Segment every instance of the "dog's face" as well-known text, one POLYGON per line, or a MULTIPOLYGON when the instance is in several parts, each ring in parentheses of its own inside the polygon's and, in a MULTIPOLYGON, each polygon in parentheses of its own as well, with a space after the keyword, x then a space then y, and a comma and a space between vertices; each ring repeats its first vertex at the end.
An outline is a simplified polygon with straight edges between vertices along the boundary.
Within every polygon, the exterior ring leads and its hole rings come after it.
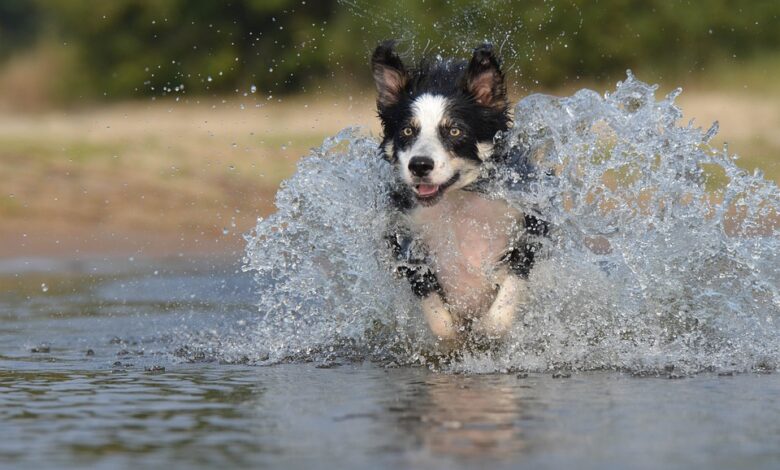
POLYGON ((477 47, 470 62, 443 61, 423 62, 417 69, 407 70, 394 50, 392 42, 386 42, 377 47, 372 57, 372 68, 378 92, 377 106, 384 133, 382 150, 386 158, 396 165, 402 180, 410 187, 418 202, 424 205, 434 205, 446 192, 460 189, 472 183, 478 177, 480 164, 491 155, 493 139, 497 132, 506 130, 509 123, 505 85, 500 66, 489 45, 477 47))

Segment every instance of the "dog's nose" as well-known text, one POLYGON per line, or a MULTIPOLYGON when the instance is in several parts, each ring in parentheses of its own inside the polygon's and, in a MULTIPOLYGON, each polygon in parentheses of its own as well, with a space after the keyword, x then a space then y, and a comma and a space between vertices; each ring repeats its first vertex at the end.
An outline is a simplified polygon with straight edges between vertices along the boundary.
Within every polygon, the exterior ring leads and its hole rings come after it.
POLYGON ((429 174, 433 170, 434 166, 434 162, 431 158, 423 156, 415 156, 410 159, 408 166, 411 173, 415 176, 419 177, 423 177, 429 174))

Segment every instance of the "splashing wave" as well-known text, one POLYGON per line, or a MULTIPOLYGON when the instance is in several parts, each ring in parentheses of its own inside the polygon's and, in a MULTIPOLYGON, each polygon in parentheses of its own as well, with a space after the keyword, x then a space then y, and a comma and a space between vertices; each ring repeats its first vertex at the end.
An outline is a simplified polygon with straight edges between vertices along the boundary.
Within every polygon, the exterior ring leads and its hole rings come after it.
MULTIPOLYGON (((778 238, 780 199, 776 185, 737 167, 726 150, 715 150, 707 143, 717 131, 717 123, 706 132, 690 124, 677 126, 682 114, 674 103, 679 90, 657 101, 655 89, 629 75, 604 97, 587 89, 565 98, 534 94, 520 101, 514 111, 516 126, 503 138, 506 145, 535 149, 536 164, 549 176, 521 189, 496 189, 497 195, 522 209, 538 212, 554 226, 544 257, 530 277, 533 298, 524 306, 506 343, 487 351, 468 351, 437 365, 452 371, 483 372, 501 370, 603 369, 653 373, 672 369, 683 372, 774 369, 780 356, 780 314, 778 238)), ((253 361, 324 360, 347 356, 401 364, 430 363, 436 358, 434 341, 428 333, 417 304, 406 282, 391 275, 382 234, 388 217, 392 168, 377 156, 377 143, 351 128, 328 140, 301 161, 295 175, 281 186, 276 198, 277 211, 247 235, 246 269, 256 273, 260 317, 220 345, 224 358, 246 357, 253 361)))

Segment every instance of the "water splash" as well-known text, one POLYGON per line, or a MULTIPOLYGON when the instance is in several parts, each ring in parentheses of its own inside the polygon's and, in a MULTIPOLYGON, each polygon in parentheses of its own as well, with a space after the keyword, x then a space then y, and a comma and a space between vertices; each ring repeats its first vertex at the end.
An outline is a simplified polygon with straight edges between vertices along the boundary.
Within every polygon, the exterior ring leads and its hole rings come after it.
MULTIPOLYGON (((537 212, 554 226, 543 260, 537 264, 529 280, 533 294, 504 345, 487 351, 467 352, 441 366, 454 371, 589 369, 625 370, 640 373, 774 369, 780 356, 780 313, 778 241, 780 202, 776 185, 736 167, 733 157, 708 145, 718 126, 705 131, 692 125, 677 126, 682 114, 674 103, 679 90, 657 101, 656 89, 629 75, 604 97, 587 89, 565 98, 534 94, 520 101, 514 111, 516 126, 503 138, 505 145, 532 148, 544 178, 523 189, 496 189, 496 195, 523 209, 537 212)), ((351 129, 329 139, 300 162, 297 173, 282 185, 276 197, 277 212, 249 233, 245 267, 256 275, 260 316, 220 346, 222 357, 254 361, 325 360, 346 356, 404 364, 430 362, 436 350, 408 284, 392 276, 383 236, 388 217, 392 168, 377 155, 377 143, 351 129)))

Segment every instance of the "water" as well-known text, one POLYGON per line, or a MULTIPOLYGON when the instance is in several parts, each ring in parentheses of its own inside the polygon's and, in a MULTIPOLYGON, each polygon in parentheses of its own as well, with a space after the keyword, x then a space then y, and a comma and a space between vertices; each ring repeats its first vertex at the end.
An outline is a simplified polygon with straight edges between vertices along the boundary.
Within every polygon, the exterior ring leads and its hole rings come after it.
POLYGON ((780 375, 750 373, 724 377, 711 372, 678 379, 638 377, 618 372, 578 372, 554 379, 552 373, 506 374, 449 374, 418 367, 389 367, 369 361, 300 362, 274 365, 227 364, 213 357, 183 358, 181 348, 188 344, 178 331, 226 328, 256 315, 253 279, 220 260, 164 260, 63 263, 41 260, 33 264, 0 264, 0 313, 0 460, 5 468, 156 468, 173 465, 181 468, 246 467, 295 468, 539 468, 624 468, 628 461, 635 468, 776 468, 780 457, 780 375), (46 344, 50 352, 30 352, 46 344))
MULTIPOLYGON (((278 211, 250 232, 245 259, 13 260, 0 262, 0 460, 7 467, 98 468, 253 466, 347 468, 480 468, 637 467, 776 468, 780 462, 780 378, 775 371, 780 358, 777 235, 778 191, 772 183, 738 169, 728 153, 707 145, 715 131, 675 125, 680 116, 671 96, 657 100, 653 89, 630 76, 606 97, 585 90, 563 99, 534 95, 521 101, 515 111, 517 126, 500 144, 531 149, 541 176, 530 184, 495 184, 490 193, 552 222, 553 230, 530 280, 534 294, 505 343, 488 348, 468 347, 453 356, 441 354, 405 281, 394 278, 382 239, 393 172, 376 154, 376 142, 349 129, 301 160, 297 174, 284 184, 277 197, 278 211)), ((515 167, 497 161, 493 169, 503 182, 511 182, 515 167)))
POLYGON ((679 90, 660 100, 655 97, 656 87, 641 82, 630 75, 606 96, 586 89, 564 99, 535 94, 520 101, 514 111, 516 126, 499 140, 500 145, 528 150, 540 176, 531 182, 521 180, 524 170, 514 162, 493 162, 490 194, 552 223, 552 234, 530 278, 531 300, 518 311, 518 321, 504 344, 487 351, 470 351, 444 362, 406 282, 393 277, 383 235, 392 215, 388 196, 394 180, 391 166, 377 156, 376 142, 348 129, 302 160, 295 176, 285 183, 276 198, 277 213, 259 223, 248 239, 246 269, 254 273, 259 286, 259 320, 241 331, 246 341, 239 349, 252 361, 267 363, 292 360, 327 360, 332 356, 348 355, 400 364, 421 364, 456 372, 584 370, 618 370, 641 374, 762 371, 775 369, 780 358, 780 271, 779 246, 780 194, 774 184, 738 168, 728 151, 710 148, 709 141, 717 131, 717 123, 706 131, 691 124, 677 125, 683 113, 673 104, 679 90))

